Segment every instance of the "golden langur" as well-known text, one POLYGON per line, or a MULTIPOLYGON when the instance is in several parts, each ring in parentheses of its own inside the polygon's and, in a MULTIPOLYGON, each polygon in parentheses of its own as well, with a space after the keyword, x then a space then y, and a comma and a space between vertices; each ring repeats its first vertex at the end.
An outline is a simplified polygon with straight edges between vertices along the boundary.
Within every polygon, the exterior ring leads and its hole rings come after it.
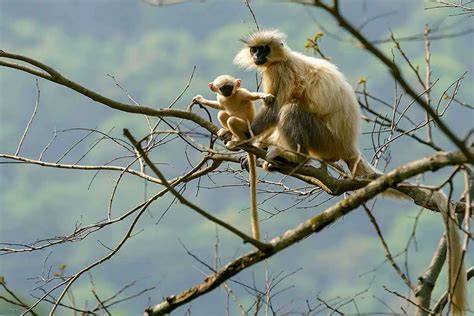
MULTIPOLYGON (((253 101, 261 99, 268 103, 273 102, 273 95, 267 93, 251 92, 246 89, 241 87, 241 80, 228 75, 222 75, 217 77, 214 81, 208 84, 210 90, 217 94, 217 101, 207 100, 200 95, 194 96, 193 101, 220 110, 218 114, 218 119, 222 127, 217 134, 222 137, 230 131, 232 134, 232 139, 226 143, 227 148, 231 149, 243 142, 251 137, 250 126, 256 115, 255 107, 253 101)), ((248 154, 249 177, 251 197, 251 224, 253 237, 258 240, 260 239, 260 233, 258 215, 256 191, 256 160, 254 154, 248 154)))
POLYGON ((358 146, 358 137, 360 133, 359 117, 360 113, 358 102, 352 88, 343 75, 335 66, 326 60, 313 58, 291 50, 284 45, 286 35, 276 30, 267 30, 254 33, 244 40, 245 46, 233 60, 237 65, 250 69, 258 69, 262 73, 264 92, 275 95, 275 104, 263 107, 252 124, 252 131, 255 136, 273 131, 269 141, 274 147, 269 149, 268 158, 283 158, 292 162, 301 163, 309 156, 326 161, 344 160, 356 175, 372 174, 374 170, 361 156, 358 146))
MULTIPOLYGON (((251 131, 254 136, 271 135, 266 139, 270 146, 267 155, 267 160, 279 160, 303 163, 310 157, 330 162, 340 160, 344 161, 354 176, 363 176, 378 173, 361 154, 358 148, 358 139, 360 132, 360 109, 353 89, 336 66, 326 60, 306 56, 287 47, 285 43, 286 35, 276 30, 262 30, 251 34, 243 41, 245 45, 235 58, 234 63, 247 69, 257 69, 262 75, 264 92, 275 96, 274 104, 264 105, 251 125, 251 131)), ((462 264, 461 247, 458 227, 452 219, 445 220, 450 254, 450 271, 455 270, 458 277, 450 277, 450 291, 453 295, 451 307, 454 315, 463 315, 467 307, 466 298, 466 274, 462 264)), ((445 219, 449 217, 449 207, 441 208, 445 219)))

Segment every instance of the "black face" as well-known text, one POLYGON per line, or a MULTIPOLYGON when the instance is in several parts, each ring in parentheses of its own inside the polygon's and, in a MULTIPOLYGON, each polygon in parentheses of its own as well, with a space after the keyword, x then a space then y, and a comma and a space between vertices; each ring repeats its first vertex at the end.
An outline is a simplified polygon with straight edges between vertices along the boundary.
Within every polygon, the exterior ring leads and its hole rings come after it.
POLYGON ((264 45, 266 46, 262 46, 250 47, 250 52, 254 61, 255 65, 261 65, 265 64, 268 60, 267 61, 267 57, 270 53, 270 46, 268 45, 264 45))
POLYGON ((233 90, 234 86, 232 85, 225 85, 219 88, 219 89, 221 92, 223 96, 228 97, 232 95, 233 90))

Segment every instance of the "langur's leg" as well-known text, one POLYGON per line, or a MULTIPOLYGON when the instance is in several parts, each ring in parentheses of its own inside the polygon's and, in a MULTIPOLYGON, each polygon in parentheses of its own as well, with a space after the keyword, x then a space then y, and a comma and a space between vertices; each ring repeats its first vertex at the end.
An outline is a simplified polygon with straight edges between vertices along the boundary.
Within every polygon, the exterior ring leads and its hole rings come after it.
MULTIPOLYGON (((279 113, 279 108, 276 104, 272 103, 273 104, 266 104, 262 107, 257 115, 251 125, 251 134, 247 137, 253 137, 260 136, 260 142, 259 147, 267 147, 268 143, 261 140, 266 140, 269 135, 273 133, 276 126, 277 126, 279 113)), ((247 157, 241 158, 241 166, 247 170, 248 170, 248 162, 247 157)))
POLYGON ((228 126, 229 129, 236 138, 237 141, 241 141, 247 139, 249 135, 249 125, 248 121, 242 119, 235 116, 231 116, 228 120, 227 122, 228 126))
POLYGON ((222 128, 219 130, 217 135, 221 138, 222 138, 226 139, 230 137, 230 131, 228 125, 228 121, 230 117, 229 113, 226 111, 219 111, 218 114, 218 119, 220 123, 223 128, 222 128))
POLYGON ((297 104, 290 104, 282 107, 280 114, 278 127, 279 141, 277 142, 280 146, 269 151, 267 155, 268 159, 284 159, 291 162, 298 163, 305 163, 308 159, 310 149, 316 151, 323 146, 323 141, 327 141, 330 136, 330 134, 323 122, 312 113, 306 111, 297 104))
POLYGON ((234 116, 231 116, 228 120, 227 122, 229 130, 232 132, 233 136, 231 141, 230 141, 226 144, 227 148, 232 148, 236 146, 240 142, 244 140, 249 138, 249 125, 248 121, 242 119, 234 116))
POLYGON ((230 118, 230 114, 226 111, 219 111, 218 114, 218 119, 222 127, 228 130, 229 130, 228 125, 228 119, 230 118))
POLYGON ((279 117, 279 107, 275 104, 268 105, 270 106, 265 105, 263 106, 252 123, 251 126, 252 136, 258 136, 263 133, 271 130, 277 125, 279 117))

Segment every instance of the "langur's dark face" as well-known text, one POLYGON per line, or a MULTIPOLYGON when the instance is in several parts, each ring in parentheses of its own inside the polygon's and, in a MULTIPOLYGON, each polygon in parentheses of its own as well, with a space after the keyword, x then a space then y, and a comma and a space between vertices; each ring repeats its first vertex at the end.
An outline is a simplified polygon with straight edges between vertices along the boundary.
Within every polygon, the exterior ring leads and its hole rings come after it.
POLYGON ((270 53, 271 50, 269 45, 264 45, 266 46, 260 46, 250 47, 250 52, 252 56, 253 60, 256 65, 263 65, 268 61, 267 57, 270 53))
POLYGON ((223 96, 228 97, 232 95, 234 89, 234 85, 230 84, 227 84, 220 87, 219 90, 222 94, 223 96))

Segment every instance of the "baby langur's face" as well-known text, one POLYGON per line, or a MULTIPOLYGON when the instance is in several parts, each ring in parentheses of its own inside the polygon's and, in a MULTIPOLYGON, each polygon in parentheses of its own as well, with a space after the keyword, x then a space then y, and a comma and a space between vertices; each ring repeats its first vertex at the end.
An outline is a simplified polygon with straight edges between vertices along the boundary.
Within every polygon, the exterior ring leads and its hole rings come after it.
POLYGON ((234 84, 232 83, 227 83, 219 87, 218 88, 220 92, 223 96, 228 97, 232 95, 234 88, 234 84))
POLYGON ((213 82, 209 83, 209 88, 214 92, 220 94, 225 97, 229 97, 232 96, 235 91, 240 87, 240 83, 241 81, 240 79, 236 79, 230 76, 226 75, 222 75, 222 76, 217 77, 213 82))

